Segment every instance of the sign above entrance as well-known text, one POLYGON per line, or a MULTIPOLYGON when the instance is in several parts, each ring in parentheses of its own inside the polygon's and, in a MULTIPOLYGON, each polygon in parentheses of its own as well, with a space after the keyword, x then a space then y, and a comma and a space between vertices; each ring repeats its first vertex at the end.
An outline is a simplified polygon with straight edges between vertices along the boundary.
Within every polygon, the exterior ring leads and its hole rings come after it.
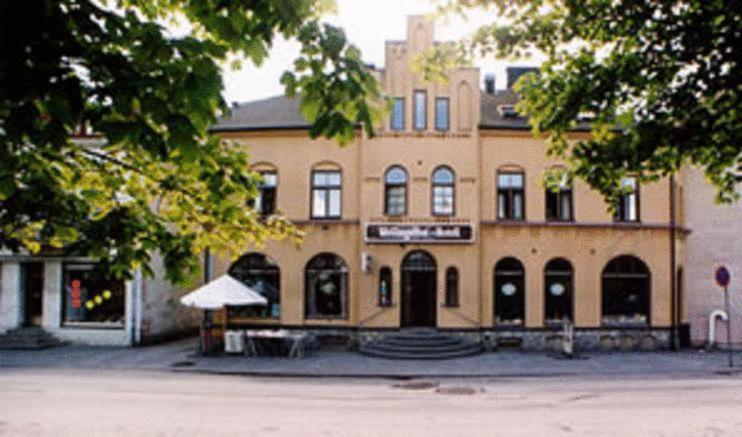
POLYGON ((474 233, 472 225, 468 224, 445 224, 435 223, 421 224, 417 223, 413 224, 403 223, 367 223, 365 233, 365 241, 368 243, 472 243, 474 240, 474 233))

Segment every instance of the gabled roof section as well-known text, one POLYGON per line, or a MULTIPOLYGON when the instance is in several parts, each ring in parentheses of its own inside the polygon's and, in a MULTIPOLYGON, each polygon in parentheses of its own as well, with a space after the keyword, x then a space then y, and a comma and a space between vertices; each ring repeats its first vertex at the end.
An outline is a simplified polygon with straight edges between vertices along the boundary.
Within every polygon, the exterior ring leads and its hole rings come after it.
POLYGON ((515 105, 518 101, 518 96, 514 93, 510 91, 499 91, 494 94, 481 93, 480 108, 480 128, 487 129, 531 129, 527 118, 520 116, 508 116, 506 112, 501 110, 502 107, 515 105))
POLYGON ((310 125, 301 114, 299 108, 299 98, 290 98, 280 95, 256 101, 233 105, 230 116, 219 117, 216 125, 211 128, 212 131, 235 131, 268 130, 309 129, 310 125))

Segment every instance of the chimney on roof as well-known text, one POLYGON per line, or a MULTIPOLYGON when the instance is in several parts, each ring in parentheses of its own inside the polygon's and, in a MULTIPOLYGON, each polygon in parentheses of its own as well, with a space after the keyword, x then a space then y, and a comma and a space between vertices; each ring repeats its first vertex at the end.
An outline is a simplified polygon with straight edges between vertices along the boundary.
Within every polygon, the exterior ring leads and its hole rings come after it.
POLYGON ((522 76, 528 73, 538 73, 538 67, 507 67, 507 88, 512 89, 513 84, 522 76))
POLYGON ((489 95, 494 95, 495 93, 495 75, 492 73, 487 73, 484 80, 485 86, 485 93, 489 95))

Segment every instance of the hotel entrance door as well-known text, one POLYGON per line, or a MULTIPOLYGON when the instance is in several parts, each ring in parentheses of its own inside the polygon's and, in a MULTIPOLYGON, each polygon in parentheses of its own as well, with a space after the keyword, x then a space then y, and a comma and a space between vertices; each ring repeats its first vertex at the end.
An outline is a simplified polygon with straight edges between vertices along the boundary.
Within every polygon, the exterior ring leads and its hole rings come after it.
POLYGON ((434 258, 425 251, 415 251, 410 253, 404 258, 401 268, 402 275, 401 327, 436 327, 436 266, 434 258))

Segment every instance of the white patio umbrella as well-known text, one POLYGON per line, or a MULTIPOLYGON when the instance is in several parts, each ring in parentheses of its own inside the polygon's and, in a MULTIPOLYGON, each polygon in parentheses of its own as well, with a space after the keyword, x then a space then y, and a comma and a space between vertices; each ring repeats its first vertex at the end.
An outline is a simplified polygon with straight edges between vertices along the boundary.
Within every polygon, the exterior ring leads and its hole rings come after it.
POLYGON ((263 296, 229 275, 225 274, 182 297, 180 301, 182 305, 208 310, 214 310, 222 308, 226 306, 251 305, 267 305, 267 300, 263 296))

